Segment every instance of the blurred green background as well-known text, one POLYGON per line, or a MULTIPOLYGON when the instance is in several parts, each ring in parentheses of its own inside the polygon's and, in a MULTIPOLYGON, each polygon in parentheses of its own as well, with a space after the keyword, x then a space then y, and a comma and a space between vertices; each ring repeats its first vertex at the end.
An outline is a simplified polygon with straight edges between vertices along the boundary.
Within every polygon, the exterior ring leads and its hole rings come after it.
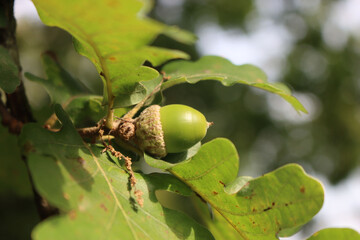
MULTIPOLYGON (((200 40, 193 46, 182 45, 164 36, 158 36, 153 45, 179 49, 191 54, 193 61, 203 55, 219 55, 227 58, 235 64, 251 63, 261 67, 269 76, 271 82, 281 81, 288 85, 309 111, 309 115, 299 115, 280 97, 244 86, 225 87, 214 81, 207 81, 192 85, 179 85, 170 89, 165 92, 165 104, 180 103, 190 105, 204 113, 208 120, 215 123, 208 132, 205 142, 217 137, 228 137, 237 147, 240 157, 240 174, 257 176, 290 162, 300 163, 306 171, 319 177, 325 183, 338 184, 328 191, 327 199, 339 193, 348 194, 331 205, 343 204, 351 206, 351 216, 347 215, 337 226, 343 226, 348 222, 360 228, 360 204, 350 200, 360 197, 359 186, 348 184, 359 181, 360 131, 360 15, 360 2, 356 0, 344 0, 340 1, 328 0, 271 0, 261 1, 217 0, 159 0, 154 2, 154 8, 150 15, 154 18, 171 25, 175 25, 195 33, 200 40)), ((15 9, 18 20, 17 33, 23 71, 32 73, 39 76, 44 76, 40 54, 51 49, 65 69, 82 81, 96 93, 101 94, 102 87, 95 69, 88 60, 78 55, 73 49, 71 37, 60 29, 46 27, 40 22, 30 1, 24 0, 17 0, 15 9)), ((38 220, 30 195, 24 197, 5 189, 0 200, 2 208, 0 219, 16 225, 23 225, 24 231, 12 231, 11 228, 0 227, 0 239, 28 239, 30 229, 38 220), (6 212, 13 205, 24 206, 25 212, 19 208, 19 218, 13 210, 6 212), (15 214, 15 218, 8 217, 15 214)), ((38 120, 43 121, 50 115, 49 97, 41 86, 25 80, 28 97, 38 120)), ((330 215, 325 214, 323 218, 315 219, 315 224, 330 215)), ((349 214, 343 209, 342 214, 349 214)))

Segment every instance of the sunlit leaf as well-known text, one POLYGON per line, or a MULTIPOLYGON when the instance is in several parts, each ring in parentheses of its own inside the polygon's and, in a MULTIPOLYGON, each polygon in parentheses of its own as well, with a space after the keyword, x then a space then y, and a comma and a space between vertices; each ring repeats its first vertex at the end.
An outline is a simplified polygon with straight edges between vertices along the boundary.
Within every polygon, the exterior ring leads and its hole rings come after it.
POLYGON ((229 61, 223 58, 215 56, 206 56, 195 62, 183 61, 177 61, 166 64, 163 70, 170 79, 164 83, 162 88, 165 89, 177 84, 184 83, 189 83, 193 84, 203 80, 216 80, 221 82, 225 86, 231 86, 237 83, 247 85, 265 90, 277 94, 287 101, 299 112, 307 112, 301 103, 293 96, 291 94, 290 90, 284 85, 280 83, 271 83, 267 81, 267 77, 261 69, 249 64, 236 66, 229 61))
MULTIPOLYGON (((168 60, 175 58, 185 58, 189 57, 185 53, 175 50, 164 49, 156 47, 147 46, 155 39, 157 35, 163 32, 183 42, 189 42, 193 41, 190 34, 175 28, 170 27, 148 18, 145 15, 150 9, 147 1, 125 0, 115 0, 97 1, 79 0, 75 1, 69 0, 64 1, 44 0, 33 0, 42 21, 47 25, 60 27, 70 33, 74 38, 74 44, 77 51, 88 58, 93 62, 102 78, 106 89, 105 94, 109 95, 112 100, 113 96, 136 95, 142 94, 143 99, 148 90, 143 86, 141 82, 151 80, 156 78, 160 75, 155 69, 141 65, 147 60, 154 65, 158 65, 168 60), (143 2, 147 3, 145 8, 143 2)), ((129 102, 124 102, 120 99, 115 98, 115 106, 128 106, 129 102)), ((137 96, 130 104, 134 104, 139 101, 137 96)))
POLYGON ((210 209, 207 203, 198 198, 192 198, 194 203, 196 207, 197 212, 201 219, 201 220, 213 235, 215 239, 220 240, 226 240, 239 239, 239 234, 231 225, 218 211, 210 209))
POLYGON ((63 125, 61 131, 54 133, 43 128, 38 124, 25 124, 21 137, 21 144, 26 152, 30 171, 37 191, 53 205, 59 208, 62 214, 44 221, 35 228, 32 235, 35 240, 48 239, 181 239, 213 239, 210 233, 204 228, 186 215, 176 211, 162 207, 155 195, 156 190, 165 190, 187 195, 191 194, 190 188, 169 174, 154 174, 148 175, 136 174, 137 181, 136 188, 143 192, 144 206, 140 207, 135 201, 135 197, 128 187, 128 174, 114 163, 115 159, 106 153, 102 153, 102 148, 95 145, 89 145, 83 142, 65 112, 57 104, 56 109, 57 115, 63 125))
POLYGON ((332 239, 341 240, 360 240, 360 234, 356 231, 352 229, 344 228, 327 228, 329 229, 324 229, 319 231, 319 232, 314 233, 308 240, 328 240, 332 239))
POLYGON ((203 145, 195 156, 184 162, 177 164, 168 170, 177 177, 188 185, 226 219, 230 224, 239 234, 242 239, 277 239, 277 236, 283 231, 291 230, 308 222, 320 209, 323 203, 324 193, 321 184, 313 178, 309 177, 299 165, 291 164, 282 167, 263 176, 253 179, 247 178, 248 181, 244 184, 244 178, 240 177, 241 181, 236 180, 239 162, 237 153, 234 146, 229 140, 223 139, 217 139, 203 145), (225 188, 232 186, 231 190, 225 188))

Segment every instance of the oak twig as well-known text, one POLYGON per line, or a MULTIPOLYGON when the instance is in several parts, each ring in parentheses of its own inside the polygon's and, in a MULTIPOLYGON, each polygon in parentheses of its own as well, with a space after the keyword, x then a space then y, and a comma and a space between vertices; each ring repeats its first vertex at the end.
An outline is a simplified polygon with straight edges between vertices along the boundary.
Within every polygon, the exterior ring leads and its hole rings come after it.
MULTIPOLYGON (((20 80, 20 84, 16 88, 14 92, 10 93, 6 93, 6 105, 0 99, 0 114, 2 118, 2 124, 8 127, 10 132, 18 135, 21 131, 22 127, 26 123, 35 121, 32 114, 26 95, 22 79, 21 68, 19 57, 19 53, 16 41, 16 21, 14 17, 14 0, 4 0, 0 2, 0 16, 2 19, 2 23, 6 23, 0 26, 0 46, 1 46, 7 49, 18 69, 18 76, 20 80)), ((44 219, 58 213, 58 210, 50 205, 45 198, 41 197, 35 189, 32 180, 30 173, 29 172, 30 179, 33 189, 35 203, 40 217, 44 219)), ((21 157, 27 165, 27 160, 25 156, 21 157)))
MULTIPOLYGON (((130 157, 124 155, 120 152, 115 150, 113 146, 110 143, 110 139, 108 144, 103 140, 102 139, 102 143, 104 146, 103 152, 109 151, 112 155, 120 160, 123 159, 125 164, 126 170, 129 175, 129 179, 130 187, 134 189, 134 194, 136 198, 137 203, 142 207, 143 207, 144 201, 142 197, 142 193, 143 194, 140 190, 136 189, 136 178, 134 173, 132 169, 132 162, 130 157)), ((100 129, 99 133, 102 138, 103 131, 101 130, 100 129)))
POLYGON ((148 99, 158 92, 161 88, 161 86, 164 80, 168 78, 163 76, 162 80, 161 81, 153 90, 153 91, 140 102, 131 110, 126 114, 125 114, 123 118, 126 119, 132 119, 135 115, 145 104, 148 99))

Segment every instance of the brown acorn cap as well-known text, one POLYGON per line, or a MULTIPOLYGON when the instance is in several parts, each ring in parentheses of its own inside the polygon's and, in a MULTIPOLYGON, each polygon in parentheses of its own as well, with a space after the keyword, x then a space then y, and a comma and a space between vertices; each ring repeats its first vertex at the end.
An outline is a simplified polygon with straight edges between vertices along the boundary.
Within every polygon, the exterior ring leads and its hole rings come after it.
POLYGON ((144 110, 136 120, 136 141, 139 147, 144 151, 155 157, 161 158, 167 155, 166 149, 165 147, 164 136, 160 119, 160 105, 152 105, 144 110))

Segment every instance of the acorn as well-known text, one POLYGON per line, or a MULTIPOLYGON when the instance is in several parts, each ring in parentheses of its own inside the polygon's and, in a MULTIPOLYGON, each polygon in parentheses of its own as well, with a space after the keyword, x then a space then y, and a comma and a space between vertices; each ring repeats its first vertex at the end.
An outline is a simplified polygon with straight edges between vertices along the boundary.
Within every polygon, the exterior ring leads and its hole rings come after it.
POLYGON ((142 150, 155 157, 160 158, 164 157, 169 153, 177 153, 185 151, 193 146, 205 137, 209 124, 202 113, 188 106, 176 104, 161 107, 158 105, 153 105, 145 109, 136 120, 136 131, 135 135, 137 144, 142 150))

